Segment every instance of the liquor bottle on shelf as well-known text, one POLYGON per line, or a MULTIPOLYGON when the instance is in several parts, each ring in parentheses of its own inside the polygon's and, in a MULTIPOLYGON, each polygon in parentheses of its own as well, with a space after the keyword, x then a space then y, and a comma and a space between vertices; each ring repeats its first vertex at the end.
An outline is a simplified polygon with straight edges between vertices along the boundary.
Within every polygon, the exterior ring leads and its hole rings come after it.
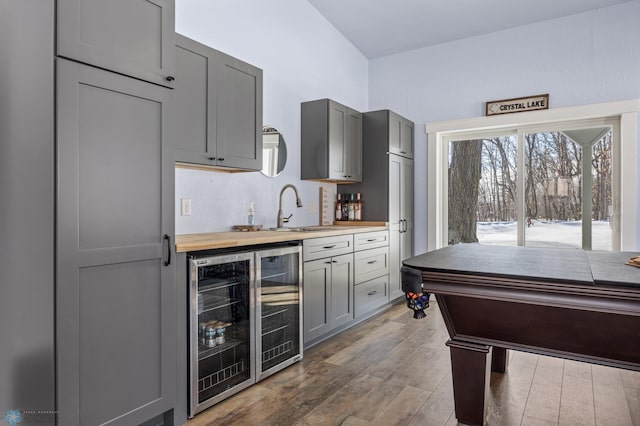
POLYGON ((360 193, 356 193, 356 197, 354 209, 355 209, 355 220, 357 221, 361 221, 363 217, 363 203, 361 199, 361 195, 360 193))
POLYGON ((341 194, 337 192, 337 197, 335 205, 335 220, 337 221, 341 221, 342 219, 342 207, 341 194))
POLYGON ((349 193, 348 196, 348 220, 350 221, 354 221, 355 219, 355 206, 356 202, 355 201, 355 197, 353 193, 349 193))
POLYGON ((342 209, 342 221, 346 221, 348 220, 349 208, 348 194, 344 192, 343 196, 342 209))

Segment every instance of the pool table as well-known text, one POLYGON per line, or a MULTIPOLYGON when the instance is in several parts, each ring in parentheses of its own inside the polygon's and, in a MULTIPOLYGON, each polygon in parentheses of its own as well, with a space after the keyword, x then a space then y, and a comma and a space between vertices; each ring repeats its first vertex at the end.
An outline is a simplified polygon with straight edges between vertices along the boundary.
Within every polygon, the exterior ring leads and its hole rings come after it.
POLYGON ((402 264, 420 271, 424 290, 435 295, 450 337, 446 345, 450 347, 456 417, 460 423, 480 425, 485 422, 490 371, 507 372, 508 349, 517 350, 640 371, 640 269, 624 264, 637 252, 611 252, 562 249, 492 246, 477 244, 458 244, 407 259, 402 264))

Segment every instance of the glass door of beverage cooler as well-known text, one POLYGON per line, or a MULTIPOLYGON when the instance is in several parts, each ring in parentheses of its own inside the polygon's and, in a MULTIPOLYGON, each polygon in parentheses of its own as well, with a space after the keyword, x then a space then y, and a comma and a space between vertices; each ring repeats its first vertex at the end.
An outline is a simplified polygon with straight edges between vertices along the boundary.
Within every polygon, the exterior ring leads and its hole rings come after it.
POLYGON ((252 343, 255 339, 253 291, 254 273, 254 253, 237 253, 239 254, 196 258, 190 258, 190 347, 191 355, 190 370, 191 376, 190 417, 227 397, 255 383, 255 355, 252 343))
POLYGON ((302 268, 301 263, 301 246, 290 247, 256 251, 256 263, 257 267, 256 278, 256 359, 256 380, 260 380, 294 363, 302 358, 301 295, 302 268))

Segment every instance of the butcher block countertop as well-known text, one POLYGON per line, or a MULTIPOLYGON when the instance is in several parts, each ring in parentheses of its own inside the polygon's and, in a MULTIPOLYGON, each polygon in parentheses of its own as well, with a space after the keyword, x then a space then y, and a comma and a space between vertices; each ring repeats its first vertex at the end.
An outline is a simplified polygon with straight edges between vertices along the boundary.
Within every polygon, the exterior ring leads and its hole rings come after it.
POLYGON ((357 233, 388 230, 387 222, 343 222, 332 225, 324 226, 307 226, 297 227, 293 230, 283 231, 264 230, 256 231, 237 231, 191 234, 176 235, 176 252, 186 252, 213 249, 225 248, 282 242, 357 233))

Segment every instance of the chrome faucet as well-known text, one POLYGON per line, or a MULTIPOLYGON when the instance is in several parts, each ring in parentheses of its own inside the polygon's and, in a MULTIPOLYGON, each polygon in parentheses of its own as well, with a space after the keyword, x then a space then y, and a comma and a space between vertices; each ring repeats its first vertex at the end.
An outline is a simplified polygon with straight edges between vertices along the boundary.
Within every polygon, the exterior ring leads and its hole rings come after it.
POLYGON ((280 193, 279 202, 279 206, 277 222, 277 228, 283 228, 284 223, 288 223, 293 214, 290 214, 286 219, 283 215, 282 205, 283 203, 283 194, 287 188, 292 188, 295 193, 296 199, 296 204, 298 208, 303 207, 302 202, 298 194, 298 190, 295 186, 291 184, 286 184, 282 189, 280 193))

